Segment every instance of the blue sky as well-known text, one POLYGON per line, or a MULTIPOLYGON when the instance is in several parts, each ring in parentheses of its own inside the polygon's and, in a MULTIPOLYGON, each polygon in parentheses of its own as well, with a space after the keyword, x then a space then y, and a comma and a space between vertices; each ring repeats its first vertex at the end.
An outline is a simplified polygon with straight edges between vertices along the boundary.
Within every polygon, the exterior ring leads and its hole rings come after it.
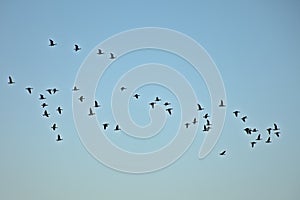
MULTIPOLYGON (((155 1, 146 2, 136 1, 87 1, 83 2, 63 1, 0 1, 0 23, 1 27, 0 48, 0 89, 1 93, 0 116, 1 123, 0 156, 0 195, 1 199, 152 199, 267 199, 297 199, 300 195, 298 188, 300 176, 300 152, 298 126, 299 100, 299 80, 300 26, 298 22, 300 3, 296 1, 155 1), (149 174, 135 175, 117 172, 101 164, 86 151, 78 136, 73 119, 72 108, 72 89, 79 67, 93 48, 101 42, 115 34, 134 28, 148 27, 150 26, 170 28, 188 35, 204 47, 217 65, 225 84, 227 99, 227 114, 223 131, 219 141, 211 153, 203 160, 197 159, 198 151, 203 139, 203 132, 199 131, 194 142, 185 154, 176 162, 165 169, 149 174), (277 122, 280 126, 282 134, 280 138, 274 138, 271 145, 259 144, 252 150, 249 143, 253 137, 247 135, 242 131, 245 126, 231 114, 236 108, 249 117, 247 126, 256 127, 261 131, 277 122), (53 116, 49 119, 43 118, 38 95, 55 86, 60 90, 55 96, 48 96, 49 111, 53 116), (55 141, 56 136, 50 128, 54 121, 60 126, 57 132, 65 138, 60 144, 55 141), (55 48, 49 48, 48 38, 54 39, 58 44, 55 48), (77 42, 83 49, 75 54, 72 46, 77 42), (63 106, 63 115, 59 116, 54 112, 57 106, 63 106), (10 74, 17 83, 8 87, 7 80, 10 74), (28 95, 24 88, 28 86, 34 87, 33 95, 28 95), (228 154, 224 157, 217 156, 224 148, 228 154)), ((114 82, 122 73, 139 64, 156 61, 171 65, 178 70, 183 66, 189 68, 187 63, 164 52, 146 50, 130 54, 116 62, 104 75, 97 88, 96 97, 103 105, 109 105, 110 95, 114 82)), ((146 96, 139 102, 130 102, 133 117, 139 124, 147 123, 147 111, 142 105, 157 94, 171 100, 174 106, 179 103, 170 92, 156 86, 141 87, 138 92, 146 96)), ((193 86, 202 91, 196 94, 205 108, 210 109, 210 97, 202 77, 197 76, 189 69, 180 71, 193 86)), ((122 142, 111 130, 110 139, 128 150, 144 151, 165 143, 169 137, 158 137, 154 146, 150 143, 144 146, 135 141, 122 142)), ((166 125, 164 132, 172 132, 172 128, 178 124, 176 114, 166 125)), ((113 121, 109 107, 105 107, 104 113, 108 121, 113 121)))

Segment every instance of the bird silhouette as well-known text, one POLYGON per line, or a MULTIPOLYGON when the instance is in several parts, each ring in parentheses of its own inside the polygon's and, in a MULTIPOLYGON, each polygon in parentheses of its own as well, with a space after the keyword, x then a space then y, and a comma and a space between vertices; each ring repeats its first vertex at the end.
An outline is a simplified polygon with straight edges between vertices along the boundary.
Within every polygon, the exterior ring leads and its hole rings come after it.
POLYGON ((54 94, 59 91, 58 89, 54 88, 52 90, 53 94, 54 94))
POLYGON ((164 106, 168 106, 172 104, 170 102, 166 102, 165 101, 164 106))
POLYGON ((75 52, 79 51, 80 50, 82 49, 78 46, 80 45, 75 44, 74 47, 75 52))
POLYGON ((96 100, 94 102, 94 106, 95 108, 99 108, 100 106, 96 100))
POLYGON ((82 103, 85 98, 82 96, 80 96, 79 99, 80 103, 81 101, 82 103))
POLYGON ((268 139, 267 138, 266 143, 271 143, 271 138, 269 136, 268 139))
POLYGON ((195 124, 198 122, 196 118, 194 118, 192 123, 195 124))
POLYGON ((47 89, 46 91, 50 94, 52 94, 52 89, 47 89))
POLYGON ((87 115, 92 116, 96 114, 92 111, 92 108, 89 109, 89 114, 87 115))
POLYGON ((249 128, 245 128, 244 130, 247 134, 251 134, 252 130, 249 128))
POLYGON ((246 122, 247 116, 245 116, 241 118, 243 122, 246 122))
POLYGON ((40 94, 40 96, 39 100, 45 100, 46 99, 44 95, 42 94, 40 94))
POLYGON ((226 151, 225 149, 224 151, 223 151, 220 153, 218 154, 222 156, 225 155, 226 151))
POLYGON ((138 99, 140 95, 139 94, 135 94, 134 96, 137 100, 138 99))
POLYGON ((170 115, 173 113, 171 111, 174 109, 172 108, 167 108, 166 110, 169 114, 170 115))
POLYGON ((41 107, 44 108, 49 105, 44 102, 45 103, 41 104, 41 107))
POLYGON ((207 121, 206 126, 208 126, 212 125, 208 119, 205 121, 207 121))
POLYGON ((50 46, 54 46, 58 44, 56 43, 51 39, 49 39, 50 44, 48 45, 50 46))
POLYGON ((156 103, 154 102, 150 102, 149 105, 150 105, 153 110, 156 103))
POLYGON ((118 131, 122 129, 119 128, 119 124, 118 126, 117 124, 114 130, 114 131, 118 131))
POLYGON ((280 136, 280 132, 278 131, 273 133, 278 137, 280 136))
POLYGON ((56 109, 59 114, 62 114, 62 110, 63 110, 60 106, 56 109))
POLYGON ((253 131, 251 132, 258 132, 259 130, 255 128, 251 130, 253 131))
POLYGON ((267 128, 266 131, 267 129, 269 136, 271 133, 272 128, 267 128))
POLYGON ((55 122, 51 127, 53 130, 54 131, 58 128, 55 122))
POLYGON ((10 80, 8 80, 8 84, 14 84, 15 83, 10 75, 8 79, 10 80))
POLYGON ((203 117, 204 119, 208 119, 206 118, 210 117, 208 113, 206 113, 203 117))
POLYGON ((205 125, 204 124, 203 132, 208 132, 210 129, 210 127, 209 127, 205 125))
POLYGON ((128 88, 124 87, 123 85, 120 89, 122 90, 120 91, 123 91, 128 88))
POLYGON ((238 118, 238 114, 241 112, 237 110, 233 112, 236 118, 237 116, 238 118))
POLYGON ((262 140, 261 139, 261 134, 259 134, 256 139, 258 141, 262 140))
POLYGON ((46 109, 43 114, 43 116, 47 117, 47 119, 50 115, 47 111, 46 109))
POLYGON ((155 101, 159 102, 157 101, 161 101, 162 100, 158 97, 156 97, 155 100, 155 101))
POLYGON ((274 123, 274 129, 272 130, 276 131, 280 130, 277 125, 278 124, 274 123))
POLYGON ((29 87, 25 88, 28 92, 29 94, 33 94, 32 93, 33 88, 32 87, 29 87))
POLYGON ((105 131, 108 127, 110 125, 108 124, 110 123, 103 123, 103 127, 105 131))
POLYGON ((186 122, 188 123, 185 123, 185 127, 188 128, 190 124, 191 123, 186 122))
POLYGON ((56 141, 58 142, 63 140, 61 136, 58 134, 57 137, 56 141))
POLYGON ((223 100, 221 100, 219 107, 225 107, 223 100))
POLYGON ((203 106, 202 108, 200 104, 197 104, 198 108, 198 111, 200 111, 204 110, 203 106))
POLYGON ((104 54, 104 52, 100 49, 99 48, 97 54, 100 55, 104 54))
POLYGON ((112 53, 110 53, 110 59, 115 59, 117 57, 112 53))
POLYGON ((72 90, 73 91, 78 91, 79 90, 75 85, 72 90))
POLYGON ((253 141, 252 143, 251 141, 251 147, 254 148, 254 145, 257 143, 253 141))

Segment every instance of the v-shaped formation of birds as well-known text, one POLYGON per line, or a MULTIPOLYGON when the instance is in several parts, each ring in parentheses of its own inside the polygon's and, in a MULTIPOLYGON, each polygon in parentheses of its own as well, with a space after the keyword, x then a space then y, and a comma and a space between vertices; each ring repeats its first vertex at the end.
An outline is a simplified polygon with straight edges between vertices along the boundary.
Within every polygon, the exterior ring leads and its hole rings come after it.
MULTIPOLYGON (((273 135, 280 137, 280 129, 278 125, 274 122, 273 127, 266 128, 264 133, 259 131, 257 128, 253 128, 247 127, 243 129, 247 135, 256 135, 250 142, 251 148, 255 148, 256 144, 264 140, 266 144, 271 144, 273 135)), ((171 103, 167 101, 163 102, 161 98, 157 96, 153 101, 149 102, 149 105, 153 110, 156 105, 161 105, 165 106, 165 110, 170 117, 173 113, 173 108, 171 103)), ((41 106, 43 110, 42 116, 46 118, 50 118, 50 114, 47 110, 48 105, 46 102, 47 97, 41 93, 39 95, 39 100, 42 102, 41 106)), ((209 113, 205 113, 202 120, 206 120, 203 126, 203 132, 209 132, 212 127, 209 117, 209 113)), ((95 115, 95 111, 93 110, 101 107, 97 100, 94 100, 94 105, 91 106, 87 112, 87 115, 91 117, 91 116, 95 115)), ((246 115, 240 117, 240 111, 236 109, 233 113, 234 117, 238 119, 240 118, 243 123, 246 123, 248 118, 246 115)), ((199 123, 199 119, 195 117, 189 122, 185 122, 183 125, 187 128, 192 125, 199 123)), ((59 91, 56 87, 51 89, 46 89, 47 95, 54 95, 59 91)), ((107 130, 111 124, 109 122, 103 122, 102 125, 104 130, 107 130)), ((199 103, 195 107, 199 113, 205 110, 199 103)), ((11 85, 15 84, 15 83, 11 75, 8 78, 8 84, 11 85)), ((26 87, 25 90, 31 95, 33 92, 34 88, 30 87, 26 87)), ((56 110, 58 115, 61 115, 63 110, 61 106, 58 106, 56 110)), ((58 127, 59 126, 54 122, 50 128, 55 132, 58 127)), ((135 100, 139 100, 142 95, 136 93, 132 96, 135 100)), ((59 142, 63 140, 62 136, 60 134, 56 134, 56 141, 59 142)), ((49 39, 49 46, 53 47, 57 45, 52 39, 49 39)), ((104 50, 98 49, 97 53, 100 57, 105 54, 104 50)), ((78 44, 74 44, 74 49, 75 53, 81 49, 78 44)), ((227 106, 220 99, 219 108, 221 109, 227 106)), ((84 95, 79 95, 78 100, 82 103, 85 99, 84 95)), ((116 131, 121 131, 120 125, 116 124, 113 130, 116 131)), ((108 59, 115 59, 117 56, 110 52, 108 59)), ((72 89, 73 92, 77 92, 80 90, 76 85, 72 89)), ((225 156, 227 150, 224 150, 219 153, 220 156, 225 156)), ((124 85, 119 89, 123 92, 127 89, 124 85)))

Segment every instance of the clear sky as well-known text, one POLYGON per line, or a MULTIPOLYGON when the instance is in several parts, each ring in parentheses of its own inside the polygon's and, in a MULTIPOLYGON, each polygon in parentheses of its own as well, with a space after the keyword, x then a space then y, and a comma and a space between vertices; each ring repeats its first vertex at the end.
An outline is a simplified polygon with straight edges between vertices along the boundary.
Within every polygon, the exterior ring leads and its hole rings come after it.
MULTIPOLYGON (((0 2, 0 90, 1 94, 0 115, 1 126, 0 135, 0 199, 50 199, 175 199, 213 199, 299 199, 300 171, 300 136, 298 132, 300 94, 299 89, 300 23, 300 2, 291 0, 259 1, 146 1, 86 1, 82 2, 66 1, 11 1, 0 2), (153 173, 136 175, 119 172, 105 166, 91 156, 82 145, 73 121, 72 104, 72 89, 79 69, 84 60, 97 45, 114 34, 131 29, 144 27, 160 27, 172 29, 188 35, 204 47, 217 65, 225 85, 227 100, 227 113, 224 127, 221 137, 212 152, 204 159, 198 160, 198 151, 205 134, 199 129, 194 142, 185 154, 171 166, 153 173), (280 139, 273 135, 271 144, 265 144, 263 140, 252 149, 249 143, 256 137, 247 135, 242 131, 246 126, 258 128, 265 140, 267 136, 265 129, 272 126, 275 121, 280 126, 281 132, 280 139), (40 93, 46 94, 46 89, 55 87, 60 90, 57 94, 47 97, 48 109, 51 115, 49 119, 42 117, 43 110, 38 99, 40 93), (243 124, 240 119, 235 119, 231 112, 236 109, 241 110, 241 115, 248 115, 247 124, 243 124), (54 47, 49 47, 49 38, 53 39, 59 44, 54 47), (29 95, 25 89, 28 85, 34 87, 33 94, 29 95), (55 141, 57 132, 65 139, 59 143, 55 141), (6 84, 10 75, 14 78, 15 85, 6 84), (55 110, 59 106, 63 107, 63 115, 58 115, 55 110), (57 123, 59 129, 54 132, 50 128, 53 123, 57 123), (73 49, 76 42, 82 49, 75 53, 73 49), (227 150, 226 156, 218 156, 222 150, 227 150)), ((111 90, 122 75, 137 65, 150 62, 167 64, 180 72, 198 92, 196 94, 203 106, 210 112, 210 97, 202 77, 194 74, 187 62, 165 52, 150 50, 145 50, 131 53, 117 60, 105 73, 98 85, 96 97, 102 105, 110 105, 111 90)), ((174 109, 174 117, 167 117, 167 123, 160 135, 144 143, 125 137, 123 132, 116 133, 111 129, 107 131, 109 139, 128 151, 143 152, 156 149, 167 143, 178 124, 179 116, 176 112, 179 102, 169 90, 155 85, 149 85, 136 90, 142 97, 140 101, 129 101, 133 119, 140 125, 149 123, 147 103, 157 95, 172 102, 174 109)), ((109 106, 103 106, 102 110, 97 110, 97 116, 102 115, 100 123, 107 120, 114 126, 114 120, 109 106)))

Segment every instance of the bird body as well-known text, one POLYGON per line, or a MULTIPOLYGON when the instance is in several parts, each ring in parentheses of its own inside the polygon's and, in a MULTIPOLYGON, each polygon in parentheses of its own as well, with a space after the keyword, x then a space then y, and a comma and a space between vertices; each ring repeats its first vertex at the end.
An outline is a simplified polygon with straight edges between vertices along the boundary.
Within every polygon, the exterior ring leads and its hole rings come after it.
POLYGON ((195 124, 198 122, 196 118, 194 118, 192 123, 195 124))
POLYGON ((58 134, 57 137, 56 141, 58 142, 63 140, 61 136, 58 134))
POLYGON ((28 92, 29 94, 33 94, 32 93, 33 88, 32 87, 29 87, 25 88, 28 92))
POLYGON ((204 119, 208 119, 206 118, 210 117, 208 113, 206 113, 203 117, 204 119))
POLYGON ((97 54, 100 55, 104 54, 104 52, 100 49, 99 48, 97 54))
POLYGON ((49 43, 50 42, 49 46, 53 47, 54 46, 58 44, 56 43, 51 39, 49 39, 49 43))
POLYGON ((167 108, 166 110, 169 114, 170 115, 173 113, 171 111, 174 109, 172 108, 167 108))
POLYGON ((116 125, 116 126, 114 130, 115 131, 117 131, 121 130, 119 126, 120 125, 116 125))
POLYGON ((247 116, 245 116, 241 118, 243 122, 246 122, 247 116))
POLYGON ((103 127, 105 131, 109 125, 109 123, 103 123, 103 127))
POLYGON ((80 102, 84 102, 83 101, 85 98, 82 96, 79 97, 80 102))
POLYGON ((82 49, 78 46, 80 45, 75 44, 74 47, 75 52, 79 51, 80 50, 82 49))
POLYGON ((100 106, 96 100, 94 102, 94 107, 96 108, 100 107, 100 106))
POLYGON ((226 151, 224 151, 226 150, 222 151, 219 155, 223 156, 224 154, 225 156, 226 151))
POLYGON ((78 91, 79 90, 75 85, 72 90, 73 91, 78 91))
POLYGON ((50 115, 47 111, 46 109, 43 114, 43 116, 47 117, 47 119, 50 115))
POLYGON ((117 57, 112 53, 110 53, 110 59, 115 59, 117 57))
POLYGON ((257 142, 252 142, 250 143, 252 148, 254 148, 254 146, 256 143, 257 142))
POLYGON ((10 84, 10 85, 15 83, 12 78, 13 77, 9 76, 8 84, 10 84))
POLYGON ((268 139, 267 138, 266 143, 271 143, 271 138, 269 136, 268 139))
POLYGON ((238 118, 238 114, 241 112, 237 110, 233 112, 236 118, 237 116, 238 118))
POLYGON ((134 96, 137 100, 138 99, 140 95, 139 94, 135 94, 134 96))
POLYGON ((89 114, 87 115, 92 116, 96 114, 92 111, 92 108, 89 109, 89 114))
POLYGON ((150 102, 149 105, 150 105, 153 110, 156 103, 154 102, 150 102))
POLYGON ((62 114, 62 110, 63 110, 60 106, 56 109, 59 114, 62 114))
POLYGON ((185 123, 185 127, 188 128, 190 124, 191 123, 186 122, 188 123, 185 123))
POLYGON ((55 131, 58 127, 57 127, 56 123, 54 123, 51 128, 55 131))
POLYGON ((204 110, 203 106, 202 108, 200 104, 197 104, 198 108, 198 111, 200 111, 204 110))
POLYGON ((219 107, 225 107, 223 100, 221 100, 219 107))
POLYGON ((256 139, 257 141, 261 140, 261 134, 259 134, 256 139))

